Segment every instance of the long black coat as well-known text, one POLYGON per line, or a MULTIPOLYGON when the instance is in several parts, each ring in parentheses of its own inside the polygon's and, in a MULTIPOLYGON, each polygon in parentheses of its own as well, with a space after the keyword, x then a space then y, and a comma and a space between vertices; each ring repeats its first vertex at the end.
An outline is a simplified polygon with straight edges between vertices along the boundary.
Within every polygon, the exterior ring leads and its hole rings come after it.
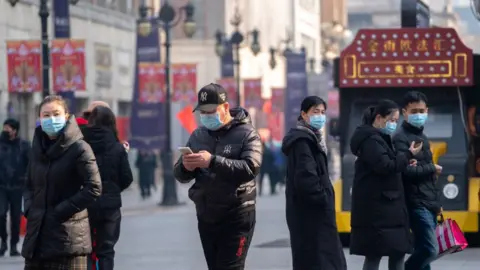
POLYGON ((290 235, 293 263, 293 270, 317 270, 321 269, 336 270, 346 270, 347 267, 336 224, 334 191, 329 176, 326 154, 322 151, 317 139, 312 131, 300 129, 291 129, 283 140, 282 151, 287 156, 286 205, 286 217, 290 235))
POLYGON ((412 156, 410 152, 396 153, 392 144, 391 137, 382 133, 377 129, 369 125, 363 125, 356 129, 350 143, 352 153, 358 157, 355 163, 355 175, 352 190, 351 227, 352 225, 350 248, 351 254, 367 256, 386 256, 411 252, 411 238, 409 230, 409 224, 403 186, 400 173, 406 169, 412 156))
POLYGON ((23 244, 22 255, 26 258, 49 259, 67 256, 75 256, 86 255, 91 252, 91 242, 87 208, 92 205, 101 193, 101 180, 94 155, 90 147, 83 139, 82 133, 72 115, 68 121, 64 130, 55 141, 49 139, 40 127, 36 127, 32 148, 32 156, 28 172, 25 196, 25 206, 27 222, 27 233, 23 244))

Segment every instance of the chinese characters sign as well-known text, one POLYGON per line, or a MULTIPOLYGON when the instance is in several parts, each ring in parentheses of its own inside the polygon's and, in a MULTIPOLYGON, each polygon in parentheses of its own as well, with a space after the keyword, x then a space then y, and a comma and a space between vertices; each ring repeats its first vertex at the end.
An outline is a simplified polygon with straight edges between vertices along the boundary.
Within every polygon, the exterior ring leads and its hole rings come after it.
POLYGON ((42 90, 41 71, 41 41, 7 41, 7 56, 8 78, 8 92, 36 92, 42 90))
POLYGON ((173 82, 173 101, 177 102, 181 101, 192 105, 196 103, 197 95, 196 86, 197 88, 197 69, 196 64, 175 64, 172 66, 173 82))
POLYGON ((244 82, 244 100, 245 108, 252 108, 261 109, 263 105, 264 101, 262 98, 261 94, 262 90, 262 83, 261 79, 245 79, 244 82))
POLYGON ((56 40, 52 40, 51 45, 51 61, 53 76, 53 91, 58 92, 84 90, 86 89, 85 75, 86 73, 85 66, 85 40, 59 39, 56 40))
POLYGON ((217 80, 217 84, 221 85, 225 90, 227 92, 227 96, 228 102, 231 108, 235 108, 239 106, 237 100, 238 95, 237 94, 237 88, 236 79, 233 77, 228 77, 220 79, 217 80))
POLYGON ((143 62, 139 62, 138 64, 138 68, 139 96, 139 103, 161 103, 165 101, 165 71, 164 67, 161 63, 143 62))
POLYGON ((351 45, 341 52, 339 71, 340 75, 339 87, 401 87, 410 86, 414 87, 441 86, 465 86, 473 84, 473 63, 472 50, 468 48, 462 43, 454 29, 446 28, 412 29, 366 29, 360 30, 351 45))

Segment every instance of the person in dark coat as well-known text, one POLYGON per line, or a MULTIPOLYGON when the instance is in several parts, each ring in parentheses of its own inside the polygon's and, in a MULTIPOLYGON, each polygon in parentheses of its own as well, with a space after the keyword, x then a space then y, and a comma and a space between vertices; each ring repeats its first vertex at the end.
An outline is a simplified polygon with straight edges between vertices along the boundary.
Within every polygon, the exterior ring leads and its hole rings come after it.
POLYGON ((87 208, 94 204, 101 194, 101 180, 93 151, 85 141, 73 115, 69 115, 67 104, 60 96, 47 96, 40 105, 41 126, 35 129, 32 147, 32 154, 29 165, 24 198, 25 215, 27 219, 27 230, 23 245, 22 254, 25 258, 25 270, 46 269, 50 270, 67 269, 83 270, 87 268, 87 255, 92 251, 87 208))
POLYGON ((391 134, 396 130, 397 123, 399 116, 399 110, 397 104, 389 100, 383 100, 376 106, 369 107, 365 112, 360 126, 356 128, 350 142, 350 149, 357 158, 355 164, 355 175, 352 190, 351 231, 350 254, 365 256, 363 270, 378 270, 382 256, 389 256, 389 270, 404 270, 404 255, 411 251, 411 238, 401 174, 409 165, 410 160, 420 151, 421 147, 411 144, 408 153, 396 153, 392 144, 391 134))
POLYGON ((121 192, 128 188, 133 181, 133 177, 128 158, 127 152, 123 145, 118 139, 115 115, 109 108, 101 106, 96 106, 93 110, 88 121, 89 125, 82 131, 85 137, 85 141, 91 146, 96 158, 101 177, 102 185, 102 195, 93 206, 88 209, 91 229, 95 229, 95 233, 91 230, 92 237, 96 244, 94 249, 98 262, 99 269, 104 270, 114 270, 114 258, 115 254, 114 247, 118 240, 120 235, 121 212, 120 209, 122 205, 121 192))
POLYGON ((263 195, 262 194, 263 186, 263 180, 266 174, 268 175, 271 189, 270 190, 271 195, 274 195, 276 192, 276 183, 278 175, 276 166, 275 165, 275 158, 274 153, 272 147, 274 146, 272 145, 267 146, 264 141, 262 144, 263 149, 263 153, 262 162, 258 179, 259 196, 263 195))
POLYGON ((320 269, 337 270, 346 270, 347 266, 341 242, 337 231, 336 220, 334 192, 329 176, 325 145, 320 131, 326 122, 326 102, 318 96, 309 96, 304 99, 301 105, 301 115, 298 119, 297 127, 290 130, 283 140, 282 151, 287 157, 286 200, 286 214, 287 224, 289 229, 293 263, 293 270, 316 270, 320 269))
POLYGON ((19 122, 14 119, 7 119, 3 125, 3 130, 0 136, 0 235, 1 241, 0 252, 0 256, 3 256, 7 250, 7 213, 10 212, 10 256, 19 256, 17 245, 20 239, 20 224, 22 213, 22 194, 26 176, 29 159, 30 143, 20 138, 18 133, 20 126, 19 122))
POLYGON ((137 157, 135 164, 138 169, 139 177, 139 185, 142 199, 145 199, 151 196, 151 190, 153 185, 155 181, 155 171, 157 167, 157 158, 154 152, 147 150, 141 150, 137 157))

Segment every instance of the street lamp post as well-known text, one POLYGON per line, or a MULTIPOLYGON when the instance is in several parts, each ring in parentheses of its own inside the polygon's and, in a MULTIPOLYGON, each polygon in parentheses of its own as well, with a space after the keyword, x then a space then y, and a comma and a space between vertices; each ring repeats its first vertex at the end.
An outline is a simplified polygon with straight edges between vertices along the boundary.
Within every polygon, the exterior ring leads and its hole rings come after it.
POLYGON ((291 32, 290 34, 287 30, 287 38, 279 41, 278 48, 270 47, 269 52, 270 56, 269 63, 270 68, 274 70, 277 65, 276 56, 277 52, 279 52, 282 45, 285 45, 285 48, 283 52, 283 55, 286 55, 284 54, 292 51, 292 49, 290 47, 292 41, 291 32))
MULTIPOLYGON (((240 26, 242 22, 242 18, 239 12, 238 8, 236 8, 233 17, 230 21, 230 24, 234 27, 234 31, 231 36, 227 41, 233 46, 234 54, 235 77, 236 81, 237 95, 237 103, 240 107, 241 101, 241 95, 240 86, 241 78, 240 69, 241 65, 240 58, 240 51, 241 45, 244 40, 244 35, 240 31, 240 26)), ((225 33, 219 30, 218 29, 215 35, 216 41, 215 51, 218 57, 222 57, 226 51, 225 44, 225 33)), ((252 36, 252 42, 250 46, 251 52, 256 56, 261 50, 259 42, 259 32, 257 29, 251 30, 253 31, 246 33, 252 36)))
MULTIPOLYGON (((176 188, 176 183, 173 174, 173 157, 171 147, 171 74, 171 29, 177 25, 181 21, 181 17, 182 12, 185 12, 185 18, 183 28, 185 35, 190 39, 195 33, 196 29, 196 25, 193 19, 194 13, 194 6, 189 2, 184 7, 180 7, 178 11, 167 1, 162 5, 157 18, 164 31, 165 37, 165 78, 166 98, 165 105, 166 113, 165 120, 167 136, 166 137, 166 148, 162 153, 163 181, 164 181, 162 201, 159 204, 163 206, 171 206, 178 205, 178 200, 176 188)), ((145 6, 145 0, 140 8, 140 14, 143 20, 147 20, 147 12, 149 8, 145 6)))
MULTIPOLYGON (((50 93, 50 80, 49 76, 50 66, 50 50, 49 46, 48 23, 48 19, 50 14, 48 9, 47 0, 40 0, 39 14, 41 21, 41 31, 42 53, 42 94, 45 99, 50 93)), ((7 0, 13 8, 21 0, 7 0)), ((77 4, 79 0, 70 0, 69 3, 73 5, 77 4)))

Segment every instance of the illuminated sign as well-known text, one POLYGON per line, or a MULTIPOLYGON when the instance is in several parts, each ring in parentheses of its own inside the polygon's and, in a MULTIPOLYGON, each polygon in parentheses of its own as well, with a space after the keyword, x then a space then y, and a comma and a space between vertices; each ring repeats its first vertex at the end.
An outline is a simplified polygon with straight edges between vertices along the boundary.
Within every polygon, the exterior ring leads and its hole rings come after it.
POLYGON ((433 28, 425 29, 406 28, 402 29, 363 29, 359 31, 353 41, 341 54, 339 68, 339 86, 344 88, 351 87, 417 87, 440 86, 469 86, 473 84, 473 61, 472 50, 465 46, 454 29, 446 28, 433 28))

